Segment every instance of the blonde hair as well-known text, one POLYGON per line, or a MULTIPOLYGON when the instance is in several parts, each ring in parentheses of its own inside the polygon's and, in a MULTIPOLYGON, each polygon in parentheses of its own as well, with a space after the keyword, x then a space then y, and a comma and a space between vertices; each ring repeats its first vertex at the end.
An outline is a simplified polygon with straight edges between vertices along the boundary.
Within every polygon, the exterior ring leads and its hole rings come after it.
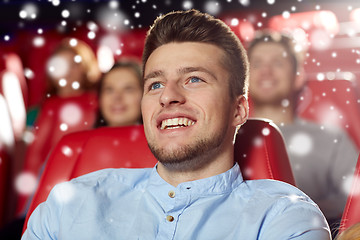
MULTIPOLYGON (((80 55, 82 60, 81 64, 84 71, 84 75, 85 79, 83 87, 86 90, 94 89, 95 85, 99 80, 101 76, 101 71, 100 71, 96 57, 93 51, 89 45, 83 41, 75 38, 64 38, 59 44, 52 53, 50 57, 55 55, 59 53, 59 52, 68 51, 72 52, 76 55, 80 55)), ((52 94, 56 94, 56 87, 53 81, 51 81, 51 78, 48 74, 48 93, 52 94)))
POLYGON ((335 240, 359 240, 360 238, 360 222, 351 226, 344 231, 340 234, 337 236, 335 240))

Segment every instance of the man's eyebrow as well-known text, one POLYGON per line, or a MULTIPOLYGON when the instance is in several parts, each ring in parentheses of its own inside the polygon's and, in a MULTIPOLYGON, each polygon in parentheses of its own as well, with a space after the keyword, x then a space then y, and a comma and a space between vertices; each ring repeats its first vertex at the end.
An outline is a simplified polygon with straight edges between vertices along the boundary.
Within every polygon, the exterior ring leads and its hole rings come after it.
POLYGON ((183 67, 185 68, 180 68, 178 71, 178 72, 180 75, 189 73, 194 72, 204 72, 210 75, 215 79, 217 79, 215 75, 212 72, 205 68, 201 67, 183 67))
POLYGON ((164 76, 164 72, 160 70, 156 71, 154 71, 149 73, 149 74, 144 77, 144 83, 149 79, 154 78, 161 77, 159 76, 164 76))
MULTIPOLYGON (((177 72, 178 75, 182 75, 193 72, 204 72, 210 75, 215 79, 217 79, 215 75, 212 72, 205 68, 201 67, 185 67, 178 69, 177 72)), ((165 75, 165 74, 162 70, 158 70, 156 71, 150 72, 149 74, 144 77, 144 84, 148 79, 161 77, 165 75)))

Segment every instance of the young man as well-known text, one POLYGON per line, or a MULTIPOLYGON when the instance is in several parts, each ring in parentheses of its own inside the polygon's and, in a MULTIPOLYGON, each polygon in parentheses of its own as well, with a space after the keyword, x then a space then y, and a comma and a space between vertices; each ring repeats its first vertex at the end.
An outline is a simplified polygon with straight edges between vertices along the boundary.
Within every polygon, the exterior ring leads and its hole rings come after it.
POLYGON ((346 179, 353 175, 358 155, 354 145, 344 132, 335 129, 323 128, 319 125, 300 118, 296 115, 297 94, 304 84, 304 77, 301 59, 295 51, 293 41, 290 37, 273 32, 259 32, 258 36, 251 42, 248 48, 248 54, 250 62, 250 95, 253 105, 251 116, 271 119, 279 126, 284 136, 297 186, 307 194, 317 203, 329 221, 333 222, 340 219, 346 202, 347 194, 345 184, 346 179))
POLYGON ((330 239, 328 226, 324 217, 316 205, 298 189, 282 182, 268 180, 244 181, 238 165, 234 161, 232 140, 237 128, 247 120, 248 108, 246 97, 248 70, 248 63, 244 49, 237 38, 224 23, 206 14, 192 10, 184 12, 173 12, 158 18, 148 33, 143 56, 144 82, 144 93, 142 101, 142 110, 145 132, 151 150, 159 161, 153 169, 131 169, 101 170, 59 185, 53 189, 47 201, 39 206, 32 215, 23 239, 180 239, 314 239, 325 240, 330 239))

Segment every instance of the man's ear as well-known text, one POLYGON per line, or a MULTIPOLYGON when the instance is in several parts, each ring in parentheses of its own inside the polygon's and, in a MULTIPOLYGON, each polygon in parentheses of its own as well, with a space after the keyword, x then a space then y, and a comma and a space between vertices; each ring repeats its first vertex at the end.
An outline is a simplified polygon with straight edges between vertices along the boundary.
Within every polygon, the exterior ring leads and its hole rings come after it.
POLYGON ((236 126, 240 126, 245 123, 248 118, 249 112, 249 107, 247 98, 243 95, 241 95, 236 97, 235 105, 236 107, 234 114, 234 119, 233 126, 238 127, 236 126))
POLYGON ((295 82, 294 86, 296 91, 298 91, 302 89, 306 82, 306 75, 305 71, 303 67, 298 67, 297 74, 296 72, 295 82))

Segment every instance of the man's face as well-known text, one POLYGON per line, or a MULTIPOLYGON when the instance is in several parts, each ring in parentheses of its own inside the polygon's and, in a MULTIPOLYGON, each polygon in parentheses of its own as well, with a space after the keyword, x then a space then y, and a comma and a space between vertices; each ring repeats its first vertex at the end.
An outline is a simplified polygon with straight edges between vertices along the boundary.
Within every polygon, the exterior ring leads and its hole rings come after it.
POLYGON ((165 165, 176 167, 181 169, 192 168, 198 168, 215 157, 227 144, 231 144, 235 127, 234 121, 235 101, 231 101, 229 91, 228 72, 223 68, 220 60, 223 56, 223 50, 211 44, 190 42, 183 43, 170 43, 157 48, 150 56, 146 64, 144 72, 145 79, 144 92, 142 103, 142 110, 145 132, 150 148, 158 160, 165 165))
POLYGON ((295 89, 294 84, 296 75, 291 61, 284 47, 277 43, 273 43, 263 42, 265 43, 260 43, 254 47, 249 57, 250 61, 250 78, 249 93, 254 103, 265 104, 279 104, 285 99, 289 100, 294 92, 295 89))

